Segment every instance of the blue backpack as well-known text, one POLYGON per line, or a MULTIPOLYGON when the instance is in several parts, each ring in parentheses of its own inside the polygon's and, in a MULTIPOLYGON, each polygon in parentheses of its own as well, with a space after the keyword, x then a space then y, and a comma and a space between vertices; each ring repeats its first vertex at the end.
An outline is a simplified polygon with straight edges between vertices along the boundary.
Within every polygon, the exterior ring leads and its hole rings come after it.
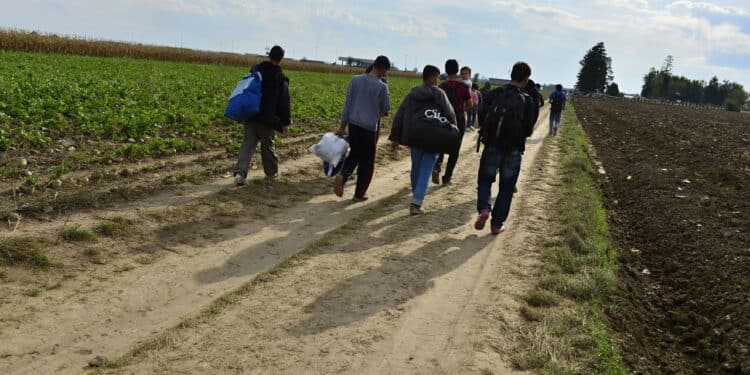
POLYGON ((262 93, 261 89, 262 83, 262 76, 256 66, 246 75, 242 79, 231 94, 225 112, 225 116, 231 119, 239 122, 243 122, 257 115, 260 111, 262 93))

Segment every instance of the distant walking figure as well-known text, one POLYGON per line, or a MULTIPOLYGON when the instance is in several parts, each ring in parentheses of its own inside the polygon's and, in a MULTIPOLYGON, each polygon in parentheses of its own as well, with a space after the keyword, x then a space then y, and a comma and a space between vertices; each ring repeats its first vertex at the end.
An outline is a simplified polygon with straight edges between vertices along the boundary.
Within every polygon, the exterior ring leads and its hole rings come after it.
POLYGON ((551 104, 550 119, 550 124, 549 124, 551 136, 556 136, 557 132, 561 125, 562 112, 565 108, 567 98, 563 90, 562 85, 558 84, 556 87, 556 91, 550 95, 549 100, 551 104))
POLYGON ((342 113, 341 124, 336 134, 343 136, 348 131, 350 147, 350 153, 344 163, 341 173, 334 178, 334 193, 340 197, 344 195, 344 187, 356 168, 357 172, 356 187, 353 200, 359 202, 367 199, 367 193, 374 171, 376 149, 380 128, 380 118, 388 114, 390 107, 390 94, 388 89, 386 75, 391 66, 389 59, 384 56, 378 56, 373 64, 372 70, 368 73, 355 76, 350 83, 342 113))
MULTIPOLYGON (((445 62, 445 69, 449 79, 438 86, 446 93, 455 112, 457 120, 457 125, 462 135, 466 131, 466 111, 472 107, 470 88, 459 78, 459 63, 452 59, 445 62)), ((460 148, 460 143, 458 147, 455 151, 450 153, 445 172, 442 178, 442 182, 445 186, 450 184, 454 170, 458 160, 460 148)), ((438 158, 433 171, 432 178, 433 183, 439 184, 444 154, 441 153, 438 158)), ((470 76, 470 69, 467 68, 470 76)))
POLYGON ((287 127, 291 124, 291 112, 289 92, 289 80, 284 74, 280 65, 284 55, 284 50, 279 46, 275 46, 269 51, 268 61, 263 62, 255 67, 262 76, 260 112, 254 117, 244 123, 244 138, 240 150, 238 160, 235 167, 234 180, 237 185, 245 184, 250 162, 259 142, 261 146, 261 155, 264 172, 267 178, 274 178, 278 176, 278 158, 275 152, 274 138, 275 131, 286 132, 287 127))

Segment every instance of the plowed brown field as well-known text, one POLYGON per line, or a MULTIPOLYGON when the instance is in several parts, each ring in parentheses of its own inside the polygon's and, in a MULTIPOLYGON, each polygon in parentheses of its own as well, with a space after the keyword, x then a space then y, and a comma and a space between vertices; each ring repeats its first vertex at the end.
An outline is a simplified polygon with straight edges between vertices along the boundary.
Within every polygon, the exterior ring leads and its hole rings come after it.
POLYGON ((735 373, 750 374, 750 170, 750 118, 744 114, 696 110, 605 99, 576 98, 576 110, 603 166, 600 173, 613 231, 620 251, 621 301, 611 313, 613 324, 624 336, 624 354, 631 368, 640 373, 735 373))

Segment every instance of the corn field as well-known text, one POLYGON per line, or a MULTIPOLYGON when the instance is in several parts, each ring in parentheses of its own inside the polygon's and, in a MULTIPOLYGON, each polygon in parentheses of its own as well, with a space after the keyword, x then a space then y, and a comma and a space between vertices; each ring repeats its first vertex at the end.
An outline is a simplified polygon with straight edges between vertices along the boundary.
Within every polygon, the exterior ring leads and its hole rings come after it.
MULTIPOLYGON (((256 64, 264 60, 264 56, 198 50, 183 48, 147 45, 117 41, 110 41, 71 36, 63 36, 51 34, 8 29, 0 29, 0 50, 27 52, 33 52, 103 57, 118 57, 167 61, 213 64, 248 67, 256 64)), ((329 73, 360 73, 363 69, 344 66, 285 60, 281 63, 285 69, 290 70, 329 73)), ((414 72, 389 72, 393 76, 415 77, 414 72)))

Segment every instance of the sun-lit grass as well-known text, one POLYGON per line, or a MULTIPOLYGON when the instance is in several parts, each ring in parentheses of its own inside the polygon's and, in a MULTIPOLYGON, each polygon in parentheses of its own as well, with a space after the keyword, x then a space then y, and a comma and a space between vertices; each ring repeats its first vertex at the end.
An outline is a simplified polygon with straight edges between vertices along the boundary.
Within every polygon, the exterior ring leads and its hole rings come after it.
POLYGON ((75 225, 64 228, 61 234, 62 238, 66 240, 66 241, 75 242, 92 241, 96 239, 95 235, 90 229, 82 227, 79 225, 75 225))
POLYGON ((22 264, 26 264, 41 269, 48 268, 51 264, 50 260, 44 253, 47 243, 44 239, 26 236, 11 237, 0 242, 0 264, 7 264, 11 265, 22 264))
POLYGON ((618 343, 604 323, 603 310, 617 286, 616 268, 616 253, 610 238, 606 214, 601 193, 588 152, 588 141, 575 115, 573 105, 568 105, 559 137, 562 186, 558 190, 558 213, 554 219, 556 236, 542 244, 546 248, 542 274, 536 286, 525 297, 525 303, 518 312, 529 323, 519 334, 521 338, 521 349, 513 358, 514 367, 521 370, 534 370, 542 374, 628 374, 620 356, 618 343))
MULTIPOLYGON (((48 170, 50 176, 57 178, 77 169, 83 169, 93 164, 107 164, 121 160, 139 160, 207 150, 213 148, 237 149, 242 139, 242 127, 223 116, 229 94, 251 65, 238 66, 145 60, 117 57, 98 57, 6 51, 0 47, 0 117, 0 153, 15 147, 14 153, 24 154, 42 148, 57 147, 60 139, 86 139, 75 151, 49 155, 58 158, 48 170)), ((337 126, 346 93, 352 74, 294 71, 286 71, 289 76, 293 123, 288 137, 328 131, 337 126)), ((391 77, 389 83, 393 113, 409 90, 421 81, 414 78, 391 77)), ((19 177, 19 170, 3 165, 0 176, 19 177)), ((29 177, 28 184, 36 184, 38 180, 29 177)), ((391 123, 386 119, 382 123, 387 126, 391 123)))

